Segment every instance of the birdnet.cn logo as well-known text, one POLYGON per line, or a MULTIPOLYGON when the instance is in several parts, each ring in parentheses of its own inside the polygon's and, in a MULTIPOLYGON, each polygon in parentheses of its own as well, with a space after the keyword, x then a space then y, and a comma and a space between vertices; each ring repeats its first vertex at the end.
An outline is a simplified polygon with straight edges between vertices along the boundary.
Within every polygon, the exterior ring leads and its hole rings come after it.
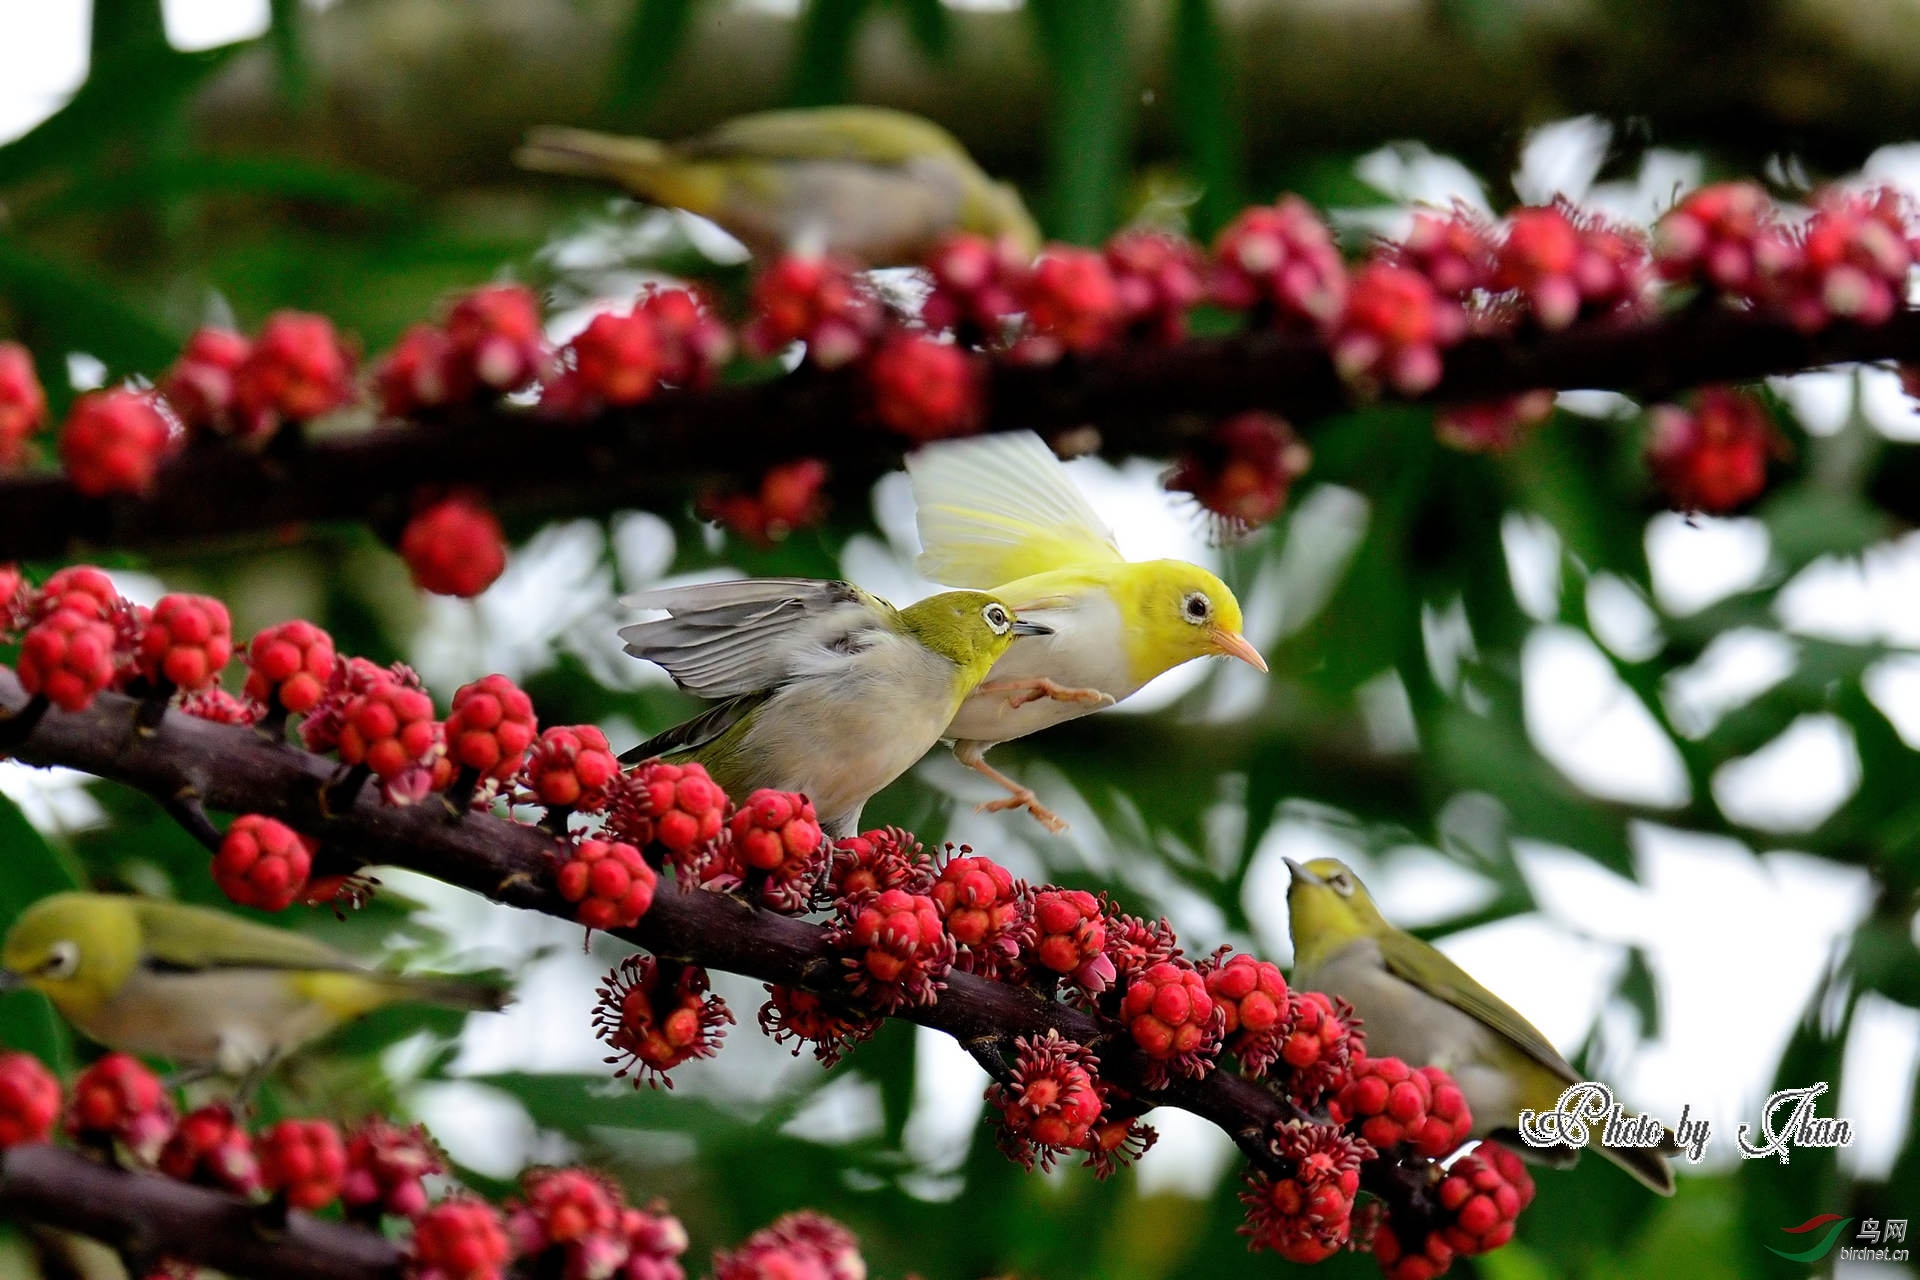
MULTIPOLYGON (((1892 1247, 1905 1243, 1908 1219, 1862 1219, 1853 1237, 1855 1245, 1840 1245, 1838 1260, 1901 1263, 1909 1260, 1909 1249, 1892 1247)), ((1790 1261, 1811 1263, 1826 1257, 1841 1240, 1855 1219, 1828 1213, 1817 1215, 1798 1225, 1781 1229, 1787 1234, 1800 1237, 1798 1248, 1783 1248, 1770 1244, 1765 1246, 1772 1252, 1790 1261)))

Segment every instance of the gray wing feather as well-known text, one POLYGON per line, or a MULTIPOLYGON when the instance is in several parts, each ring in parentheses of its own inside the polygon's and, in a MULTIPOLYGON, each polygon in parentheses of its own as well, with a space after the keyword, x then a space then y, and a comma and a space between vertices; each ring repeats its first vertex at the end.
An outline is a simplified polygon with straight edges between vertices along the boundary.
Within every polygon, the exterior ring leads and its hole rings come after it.
POLYGON ((766 695, 755 694, 738 697, 719 703, 703 714, 666 730, 623 753, 619 758, 622 764, 633 764, 685 750, 693 750, 708 744, 739 722, 751 710, 765 701, 766 695))
POLYGON ((667 618, 634 624, 619 630, 628 654, 663 666, 683 690, 703 698, 724 699, 774 688, 795 674, 797 664, 824 648, 843 648, 861 631, 888 624, 891 607, 846 582, 803 579, 757 579, 660 589, 626 597, 621 603, 633 608, 667 610, 667 618))

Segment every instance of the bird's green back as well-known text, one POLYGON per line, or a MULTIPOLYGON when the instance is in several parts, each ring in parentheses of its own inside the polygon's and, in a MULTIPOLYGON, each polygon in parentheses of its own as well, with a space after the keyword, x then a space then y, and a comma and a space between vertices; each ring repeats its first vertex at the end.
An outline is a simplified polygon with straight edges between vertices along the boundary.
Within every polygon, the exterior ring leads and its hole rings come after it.
POLYGON ((246 920, 216 910, 161 900, 140 898, 130 899, 141 928, 145 953, 165 965, 178 968, 243 967, 291 970, 358 971, 365 968, 350 957, 304 934, 246 920))
POLYGON ((955 157, 971 165, 963 147, 947 130, 929 120, 908 113, 877 107, 840 106, 760 112, 729 120, 705 134, 672 145, 675 153, 687 159, 854 160, 890 166, 929 156, 955 157))

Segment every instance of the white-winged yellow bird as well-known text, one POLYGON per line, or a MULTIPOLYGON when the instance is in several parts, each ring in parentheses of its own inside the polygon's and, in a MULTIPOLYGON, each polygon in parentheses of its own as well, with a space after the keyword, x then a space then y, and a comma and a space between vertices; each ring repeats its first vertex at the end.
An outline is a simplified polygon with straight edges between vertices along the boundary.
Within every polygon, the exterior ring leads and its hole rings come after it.
MULTIPOLYGON (((1565 1165, 1578 1157, 1571 1147, 1533 1148, 1518 1140, 1516 1127, 1519 1110, 1552 1111, 1565 1088, 1581 1078, 1545 1037, 1522 1016, 1431 945, 1385 921, 1355 874, 1337 859, 1323 858, 1301 865, 1288 858, 1290 924, 1295 950, 1294 986, 1345 998, 1362 1020, 1369 1054, 1396 1057, 1414 1066, 1437 1065, 1455 1077, 1472 1112, 1474 1137, 1492 1137, 1535 1162, 1565 1165)), ((1671 1170, 1660 1150, 1597 1144, 1599 1153, 1663 1196, 1675 1191, 1671 1170)))
POLYGON ((766 112, 739 117, 695 138, 667 143, 561 127, 535 128, 514 158, 524 168, 611 181, 648 203, 686 210, 712 220, 763 258, 788 252, 845 254, 871 266, 918 264, 941 237, 955 229, 1011 238, 1029 256, 1039 248, 1039 232, 1015 188, 988 178, 951 134, 928 120, 896 110, 844 106, 766 112))
POLYGON ((828 836, 854 835, 865 801, 916 763, 939 739, 958 707, 1016 638, 1046 635, 1046 627, 1018 618, 1001 598, 977 590, 940 593, 900 610, 846 582, 761 578, 648 591, 622 601, 632 608, 666 610, 670 616, 621 629, 628 653, 664 667, 682 689, 720 705, 626 752, 627 762, 657 756, 698 761, 736 800, 761 787, 808 795, 828 836))
POLYGON ((504 1006, 507 993, 497 985, 462 980, 380 974, 310 937, 199 907, 144 897, 67 892, 40 899, 19 916, 0 951, 0 987, 26 987, 41 992, 76 1030, 111 1049, 161 1057, 197 1074, 215 1073, 251 1082, 287 1055, 339 1026, 384 1006, 411 1001, 491 1012, 504 1006))
POLYGON ((1023 807, 1056 833, 1066 825, 1038 802, 1033 792, 985 763, 989 747, 1107 707, 1137 691, 1152 679, 1192 659, 1215 655, 1236 658, 1265 673, 1266 661, 1242 633, 1242 611, 1231 589, 1204 568, 1178 560, 1128 561, 1053 452, 1036 434, 1017 431, 928 446, 907 457, 922 549, 917 566, 923 576, 945 584, 991 590, 1025 618, 1045 624, 1052 634, 1015 642, 945 730, 958 760, 1009 790, 1009 796, 981 806, 987 811, 1023 807))

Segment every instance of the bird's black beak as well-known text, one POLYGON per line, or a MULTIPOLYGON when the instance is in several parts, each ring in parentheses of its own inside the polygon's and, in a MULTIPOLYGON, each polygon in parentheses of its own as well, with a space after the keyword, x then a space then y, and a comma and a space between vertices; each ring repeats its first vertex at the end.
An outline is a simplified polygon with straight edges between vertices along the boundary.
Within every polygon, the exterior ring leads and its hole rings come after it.
POLYGON ((1053 629, 1043 624, 1022 620, 1017 620, 1012 624, 1011 633, 1017 636, 1044 636, 1054 634, 1053 629))
POLYGON ((5 969, 0 969, 0 994, 24 987, 25 978, 13 971, 5 969))
POLYGON ((1294 883, 1318 886, 1324 884, 1324 881, 1301 864, 1291 858, 1282 858, 1289 870, 1294 883))

